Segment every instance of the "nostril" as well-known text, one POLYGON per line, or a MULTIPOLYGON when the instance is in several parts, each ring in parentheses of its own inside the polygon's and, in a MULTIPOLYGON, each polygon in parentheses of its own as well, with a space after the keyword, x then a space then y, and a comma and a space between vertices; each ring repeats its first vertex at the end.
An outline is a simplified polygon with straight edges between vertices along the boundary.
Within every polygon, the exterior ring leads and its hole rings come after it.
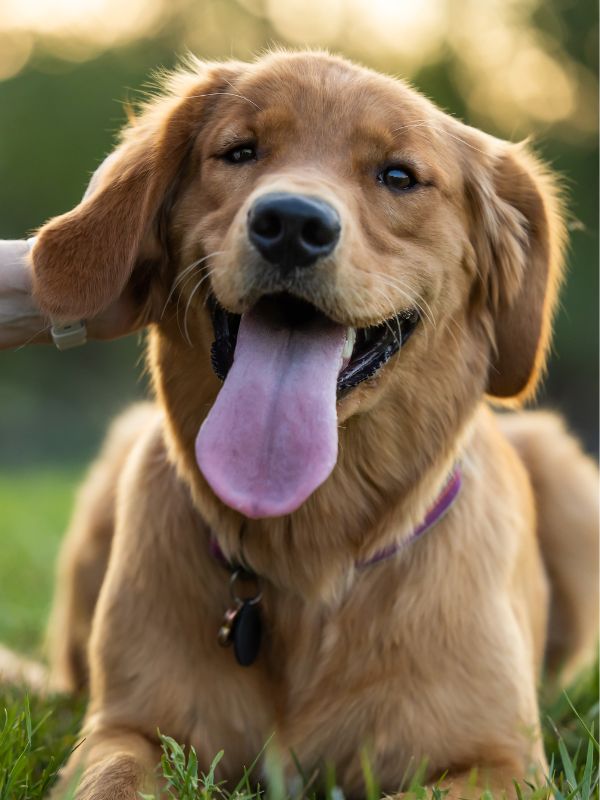
POLYGON ((252 231, 257 235, 267 239, 276 240, 281 236, 283 229, 282 222, 280 216, 272 212, 265 212, 256 215, 251 224, 252 231))
POLYGON ((272 192, 257 198, 249 210, 247 221, 249 242, 267 262, 277 265, 283 270, 314 265, 319 258, 323 258, 332 253, 340 237, 341 231, 341 223, 339 215, 333 207, 319 198, 307 196, 272 192))
POLYGON ((319 247, 324 247, 330 245, 336 240, 338 233, 338 228, 327 224, 322 220, 317 218, 313 218, 308 220, 302 228, 301 237, 309 246, 319 247))

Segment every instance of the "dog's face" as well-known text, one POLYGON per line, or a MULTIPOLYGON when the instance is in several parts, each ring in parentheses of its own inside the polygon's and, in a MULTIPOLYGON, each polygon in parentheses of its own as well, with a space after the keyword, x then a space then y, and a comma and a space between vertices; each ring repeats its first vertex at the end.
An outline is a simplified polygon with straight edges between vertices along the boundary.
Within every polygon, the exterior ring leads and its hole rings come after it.
MULTIPOLYGON (((171 219, 181 268, 197 263, 196 280, 181 281, 182 305, 190 312, 206 294, 197 288, 199 277, 224 309, 240 316, 269 295, 281 314, 308 315, 315 309, 348 330, 347 363, 338 380, 340 399, 375 374, 381 377, 379 368, 412 333, 419 319, 426 327, 453 315, 465 297, 472 274, 461 203, 463 193, 461 169, 456 154, 449 157, 443 114, 399 82, 329 59, 298 57, 271 61, 240 73, 234 90, 223 94, 189 156, 186 181, 171 219)), ((371 380, 361 393, 362 398, 379 384, 371 380)), ((354 403, 345 402, 339 410, 343 417, 354 403)))
POLYGON ((451 403, 472 406, 486 389, 501 398, 523 395, 533 388, 544 356, 561 245, 555 195, 548 177, 526 153, 458 123, 404 84, 323 54, 276 54, 253 64, 201 65, 174 80, 165 100, 151 107, 129 131, 95 194, 78 208, 42 229, 34 254, 38 297, 49 311, 66 317, 85 316, 108 304, 140 272, 162 289, 159 325, 184 347, 196 346, 225 382, 196 446, 198 462, 217 495, 249 516, 276 516, 294 511, 332 470, 337 452, 336 423, 375 408, 382 398, 396 399, 404 414, 408 403, 451 403), (232 453, 222 454, 223 440, 232 436, 237 443, 232 453), (215 344, 210 355, 207 334, 211 315, 215 344), (250 499, 263 492, 270 496, 261 503, 250 499))
MULTIPOLYGON (((436 303, 444 284, 460 282, 465 243, 460 198, 462 192, 460 164, 446 151, 450 137, 443 135, 443 115, 401 83, 326 59, 298 57, 267 63, 240 75, 232 92, 221 97, 209 123, 196 140, 190 159, 188 183, 180 198, 174 218, 184 264, 208 256, 211 286, 222 306, 239 315, 253 306, 266 294, 283 293, 302 298, 342 325, 361 328, 382 323, 398 314, 436 303)), ((460 301, 461 292, 448 286, 452 305, 460 301)), ((447 305, 438 312, 453 312, 447 305)))

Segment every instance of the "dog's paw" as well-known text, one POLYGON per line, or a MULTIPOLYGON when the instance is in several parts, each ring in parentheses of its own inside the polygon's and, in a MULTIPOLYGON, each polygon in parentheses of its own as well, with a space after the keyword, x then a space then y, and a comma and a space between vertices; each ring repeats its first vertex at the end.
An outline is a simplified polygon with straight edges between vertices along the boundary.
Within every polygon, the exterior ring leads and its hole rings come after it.
POLYGON ((130 755, 117 753, 88 768, 83 774, 75 793, 75 800, 140 800, 140 792, 143 788, 143 771, 138 761, 130 755))

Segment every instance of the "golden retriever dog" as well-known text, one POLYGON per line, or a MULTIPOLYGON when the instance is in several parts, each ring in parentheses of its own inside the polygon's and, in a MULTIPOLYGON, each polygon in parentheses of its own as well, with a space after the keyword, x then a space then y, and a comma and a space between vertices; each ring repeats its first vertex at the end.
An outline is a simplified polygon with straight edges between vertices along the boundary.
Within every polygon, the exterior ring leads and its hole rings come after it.
POLYGON ((578 668, 595 644, 597 605, 596 470, 554 415, 541 413, 494 414, 486 397, 515 406, 532 396, 544 367, 562 270, 565 230, 557 183, 526 147, 498 140, 453 119, 405 84, 325 53, 276 51, 250 64, 189 62, 131 122, 93 192, 74 209, 43 226, 32 254, 37 299, 54 318, 86 319, 129 290, 150 324, 148 358, 157 402, 134 408, 116 423, 81 495, 63 554, 52 628, 54 685, 91 692, 80 747, 74 752, 55 793, 61 798, 75 779, 79 800, 134 800, 140 791, 157 791, 158 730, 196 748, 203 769, 223 747, 218 779, 235 780, 268 741, 290 782, 296 775, 295 757, 310 775, 330 763, 347 798, 364 795, 360 753, 365 751, 384 793, 401 793, 416 766, 426 761, 426 780, 449 789, 449 797, 477 796, 485 787, 514 794, 514 782, 545 774, 536 691, 544 663, 552 676, 578 668))

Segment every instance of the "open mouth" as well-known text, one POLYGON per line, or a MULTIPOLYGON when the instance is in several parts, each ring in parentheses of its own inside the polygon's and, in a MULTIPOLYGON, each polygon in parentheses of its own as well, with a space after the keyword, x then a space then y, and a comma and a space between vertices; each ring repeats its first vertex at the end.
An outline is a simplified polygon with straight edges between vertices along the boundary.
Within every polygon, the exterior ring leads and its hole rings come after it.
MULTIPOLYGON (((372 378, 391 357, 401 349, 416 328, 420 317, 415 308, 402 312, 380 324, 362 328, 346 328, 346 339, 342 355, 342 367, 337 378, 337 393, 338 399, 367 379, 372 378)), ((288 294, 278 294, 264 297, 255 309, 272 323, 279 327, 297 330, 315 323, 320 318, 327 319, 323 313, 306 301, 288 294)), ((241 317, 222 308, 211 294, 209 302, 215 337, 211 350, 211 363, 214 371, 221 380, 225 380, 233 361, 241 317)))
POLYGON ((287 294, 278 294, 265 297, 241 317, 230 313, 219 306, 214 297, 210 301, 215 337, 211 355, 214 371, 225 381, 200 428, 196 441, 196 460, 201 471, 214 492, 226 505, 253 519, 282 516, 294 512, 328 477, 336 465, 338 452, 338 401, 343 394, 374 375, 400 348, 413 332, 420 318, 415 311, 400 314, 379 325, 358 329, 348 328, 334 321, 311 304, 287 294))

